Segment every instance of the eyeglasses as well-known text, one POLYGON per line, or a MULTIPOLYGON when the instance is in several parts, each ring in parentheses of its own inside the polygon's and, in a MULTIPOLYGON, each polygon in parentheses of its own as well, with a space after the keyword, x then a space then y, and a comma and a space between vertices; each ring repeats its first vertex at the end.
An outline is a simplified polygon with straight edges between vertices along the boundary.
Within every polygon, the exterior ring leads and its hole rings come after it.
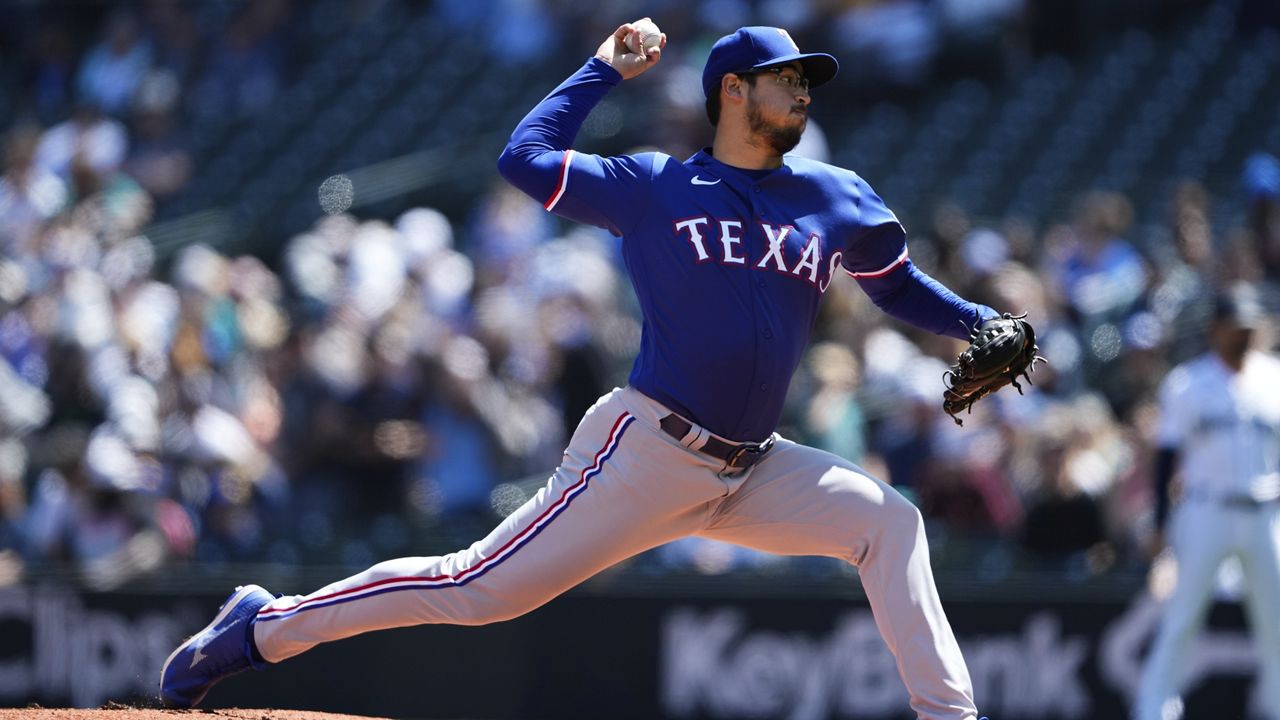
POLYGON ((790 68, 773 67, 757 71, 751 71, 735 74, 744 75, 758 75, 767 73, 772 75, 778 84, 790 90, 798 90, 808 93, 810 88, 810 83, 809 79, 800 75, 790 68))

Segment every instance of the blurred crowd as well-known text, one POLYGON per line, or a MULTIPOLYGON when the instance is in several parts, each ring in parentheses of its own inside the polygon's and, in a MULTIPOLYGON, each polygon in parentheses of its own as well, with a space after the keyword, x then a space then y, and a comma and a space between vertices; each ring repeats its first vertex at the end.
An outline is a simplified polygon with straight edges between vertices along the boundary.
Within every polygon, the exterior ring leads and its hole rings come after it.
MULTIPOLYGON (((2 424, 0 538, 33 565, 69 563, 94 583, 116 582, 168 560, 371 563, 383 552, 409 552, 415 526, 444 524, 456 534, 473 532, 513 499, 491 498, 496 485, 554 467, 571 426, 594 399, 619 355, 637 344, 638 324, 623 304, 611 246, 589 234, 551 238, 542 209, 500 187, 478 207, 469 226, 474 256, 456 250, 454 225, 439 211, 417 207, 388 222, 334 214, 286 243, 276 271, 252 256, 228 257, 205 245, 185 246, 163 268, 139 225, 146 217, 146 192, 132 188, 131 215, 106 213, 102 192, 71 202, 8 238, 0 270, 0 420, 2 424)), ((17 203, 0 206, 4 220, 17 219, 17 203)))
MULTIPOLYGON (((183 119, 207 112, 263 113, 286 78, 295 7, 286 0, 199 5, 153 0, 94 20, 25 21, 35 32, 8 50, 5 77, 16 89, 0 184, 0 583, 43 568, 71 568, 93 587, 110 587, 176 562, 340 563, 358 568, 394 554, 443 552, 472 540, 525 499, 553 469, 577 420, 602 392, 624 382, 640 333, 636 307, 612 238, 594 229, 561 224, 527 198, 497 182, 469 208, 416 207, 383 219, 333 213, 261 255, 230 255, 200 243, 161 253, 144 234, 157 209, 198 171, 183 144, 183 119)), ((909 227, 915 262, 969 299, 1031 316, 1045 357, 1024 397, 1008 390, 976 406, 960 428, 941 411, 943 372, 961 346, 887 320, 850 281, 833 284, 808 354, 792 386, 782 433, 852 459, 912 497, 927 517, 940 562, 975 563, 994 577, 1020 567, 1051 567, 1081 578, 1144 564, 1151 527, 1150 457, 1157 385, 1171 367, 1203 349, 1210 297, 1229 282, 1244 280, 1265 290, 1272 312, 1280 311, 1280 161, 1259 152, 1241 170, 1242 216, 1218 218, 1210 192, 1194 178, 1169 195, 1164 223, 1138 231, 1129 199, 1112 191, 1083 191, 1070 218, 1041 229, 1018 219, 974 219, 955 203, 939 202, 927 227, 909 227)), ((708 572, 789 562, 692 539, 649 554, 640 563, 708 572)), ((741 19, 805 25, 839 15, 855 50, 865 16, 842 7, 766 2, 741 19)), ((444 3, 441 15, 462 27, 483 21, 476 4, 444 3)), ((853 3, 861 13, 913 13, 919 3, 853 3)), ((720 2, 716 22, 736 25, 749 3, 720 2)), ((684 136, 668 125, 653 142, 679 145, 684 136)), ((516 53, 526 32, 493 40, 516 53)), ((911 58, 875 55, 909 72, 911 58)), ((820 138, 801 150, 822 157, 820 138)), ((908 33, 911 18, 887 25, 908 33)))

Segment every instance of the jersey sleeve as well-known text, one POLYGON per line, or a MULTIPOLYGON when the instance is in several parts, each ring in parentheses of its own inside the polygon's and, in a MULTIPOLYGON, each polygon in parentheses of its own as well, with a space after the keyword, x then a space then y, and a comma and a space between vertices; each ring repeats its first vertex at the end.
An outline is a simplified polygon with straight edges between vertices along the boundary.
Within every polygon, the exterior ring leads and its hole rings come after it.
POLYGON ((905 263, 908 256, 905 230, 894 213, 889 209, 881 198, 861 177, 853 176, 850 190, 857 218, 853 229, 848 235, 842 261, 843 268, 856 279, 881 277, 888 274, 905 263))
POLYGON ((1191 385, 1188 368, 1184 366, 1171 371, 1161 384, 1158 393, 1159 413, 1155 436, 1156 447, 1174 449, 1181 447, 1189 436, 1191 427, 1194 421, 1188 396, 1191 390, 1191 385))
POLYGON ((561 165, 554 189, 543 204, 545 209, 572 220, 605 228, 615 235, 622 235, 633 226, 649 201, 654 153, 631 156, 606 157, 567 150, 561 153, 561 165))
POLYGON ((993 308, 965 300, 915 266, 909 259, 905 231, 895 215, 869 185, 859 177, 853 175, 849 189, 857 216, 845 245, 841 264, 880 309, 895 318, 934 333, 967 340, 971 329, 984 319, 999 315, 993 308))
POLYGON ((498 168, 503 177, 552 212, 572 220, 601 227, 620 235, 633 225, 647 203, 651 186, 650 179, 654 154, 631 156, 605 157, 573 151, 572 146, 580 127, 592 109, 607 92, 621 81, 621 76, 608 64, 593 57, 540 102, 518 125, 499 159, 498 168))

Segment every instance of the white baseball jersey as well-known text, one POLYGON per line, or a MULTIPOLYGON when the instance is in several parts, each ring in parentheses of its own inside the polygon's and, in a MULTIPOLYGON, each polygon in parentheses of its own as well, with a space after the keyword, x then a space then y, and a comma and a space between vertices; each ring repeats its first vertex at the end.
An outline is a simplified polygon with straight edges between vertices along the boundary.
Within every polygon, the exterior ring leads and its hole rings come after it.
POLYGON ((1145 666, 1135 702, 1135 720, 1176 720, 1181 714, 1180 691, 1196 638, 1210 604, 1219 566, 1229 557, 1238 558, 1246 576, 1246 608, 1261 663, 1259 698, 1268 717, 1280 720, 1280 593, 1280 359, 1263 353, 1249 352, 1240 372, 1235 372, 1211 352, 1174 369, 1165 380, 1160 391, 1161 415, 1157 440, 1160 447, 1178 450, 1183 488, 1182 499, 1172 514, 1169 535, 1178 568, 1177 586, 1165 605, 1161 624, 1145 666))
POLYGON ((1177 448, 1181 455, 1181 475, 1184 489, 1189 495, 1211 497, 1239 496, 1265 500, 1280 497, 1280 358, 1251 350, 1238 374, 1228 367, 1214 353, 1208 353, 1174 369, 1165 380, 1160 391, 1161 414, 1157 442, 1160 447, 1177 448))

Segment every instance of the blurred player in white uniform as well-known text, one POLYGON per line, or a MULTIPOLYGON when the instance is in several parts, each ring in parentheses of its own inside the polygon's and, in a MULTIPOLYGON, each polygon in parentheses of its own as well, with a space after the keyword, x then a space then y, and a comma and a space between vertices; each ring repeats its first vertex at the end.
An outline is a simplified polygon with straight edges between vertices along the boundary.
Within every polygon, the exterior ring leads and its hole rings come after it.
POLYGON ((1172 370, 1161 386, 1156 471, 1156 524, 1162 529, 1167 509, 1169 483, 1177 472, 1181 487, 1180 501, 1172 513, 1168 539, 1177 563, 1177 580, 1143 672, 1134 710, 1136 720, 1176 720, 1181 714, 1180 692, 1194 641, 1209 607, 1219 566, 1226 558, 1237 557, 1245 574, 1247 618, 1261 659, 1260 696, 1269 719, 1280 720, 1280 358, 1255 348, 1257 336, 1267 321, 1255 288, 1238 283, 1217 298, 1209 337, 1210 351, 1172 370))

